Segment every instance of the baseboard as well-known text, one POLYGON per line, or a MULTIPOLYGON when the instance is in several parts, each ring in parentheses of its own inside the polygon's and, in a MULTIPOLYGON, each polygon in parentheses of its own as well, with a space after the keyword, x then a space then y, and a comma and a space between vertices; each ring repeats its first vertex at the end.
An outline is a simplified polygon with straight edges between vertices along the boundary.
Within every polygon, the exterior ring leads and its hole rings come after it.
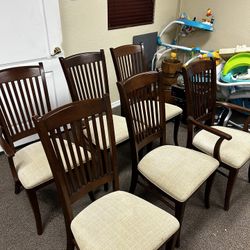
POLYGON ((112 109, 115 108, 119 107, 120 105, 120 100, 114 102, 113 101, 111 105, 112 109))

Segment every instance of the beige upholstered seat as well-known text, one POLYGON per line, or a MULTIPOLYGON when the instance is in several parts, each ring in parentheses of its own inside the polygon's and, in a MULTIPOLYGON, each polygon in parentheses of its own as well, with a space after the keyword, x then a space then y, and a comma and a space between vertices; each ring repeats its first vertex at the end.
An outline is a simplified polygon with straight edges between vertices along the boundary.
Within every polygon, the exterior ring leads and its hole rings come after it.
MULTIPOLYGON (((18 176, 23 186, 27 189, 31 189, 52 179, 53 177, 47 158, 42 146, 41 141, 34 143, 25 147, 17 152, 13 158, 18 176)), ((72 145, 73 151, 75 155, 77 155, 74 143, 72 145)), ((67 151, 69 151, 69 147, 65 140, 65 147, 67 151)), ((67 172, 66 166, 65 159, 63 159, 63 164, 67 172)), ((70 165, 72 166, 72 160, 73 159, 69 158, 70 165)), ((81 150, 82 156, 84 151, 81 150)), ((60 147, 60 151, 62 151, 61 149, 60 147)))
MULTIPOLYGON (((114 125, 115 129, 115 141, 116 145, 128 140, 129 136, 127 126, 125 117, 124 117, 117 115, 112 115, 114 125)), ((98 128, 98 134, 102 135, 101 134, 100 124, 98 122, 97 130, 98 128)), ((91 121, 90 124, 90 130, 92 134, 94 133, 93 130, 93 125, 91 121)), ((104 125, 104 129, 107 130, 107 124, 105 121, 104 125)), ((92 141, 95 145, 96 142, 94 137, 92 137, 92 141)), ((103 147, 102 140, 100 142, 101 144, 100 146, 103 150, 103 147)), ((109 148, 109 141, 107 137, 106 139, 108 143, 107 147, 109 148)), ((98 118, 97 120, 99 121, 98 118)), ((86 131, 85 132, 86 134, 86 131)))
MULTIPOLYGON (((169 104, 170 103, 165 103, 165 118, 166 122, 173 118, 174 117, 178 115, 182 114, 182 109, 175 105, 169 104)), ((144 111, 145 113, 145 117, 148 117, 148 115, 152 116, 151 112, 153 112, 149 109, 150 110, 145 109, 144 111)), ((142 105, 142 102, 138 102, 135 104, 131 105, 131 109, 134 109, 134 105, 136 106, 138 105, 142 105)), ((152 102, 152 110, 156 109, 155 108, 155 102, 152 102)), ((159 102, 157 102, 158 107, 159 109, 159 102)), ((144 119, 143 115, 141 118, 142 119, 144 119)), ((135 108, 136 110, 136 107, 135 108)))
POLYGON ((185 202, 199 187, 217 168, 219 164, 218 161, 205 154, 203 154, 193 150, 181 147, 169 145, 158 147, 144 156, 138 165, 138 170, 151 182, 167 194, 180 202, 185 202))
POLYGON ((41 184, 53 178, 51 170, 49 164, 42 146, 41 142, 40 141, 25 147, 17 152, 13 158, 18 176, 23 186, 27 189, 29 189, 41 184))
POLYGON ((178 230, 179 226, 178 220, 163 210, 140 198, 129 193, 121 191, 116 191, 104 196, 88 206, 74 218, 71 224, 71 229, 75 239, 80 249, 87 249, 91 250, 100 249, 100 250, 121 249, 125 250, 138 249, 148 250, 157 249, 178 230))
MULTIPOLYGON (((241 168, 244 164, 248 162, 250 158, 250 135, 249 133, 234 129, 228 127, 218 126, 211 126, 232 136, 232 140, 224 140, 221 145, 220 150, 220 158, 222 162, 236 169, 241 168)), ((215 135, 204 130, 202 130, 194 137, 193 141, 193 145, 200 150, 212 156, 215 144, 219 137, 215 135)))
POLYGON ((166 117, 166 121, 168 121, 177 116, 181 115, 183 111, 181 108, 176 105, 170 104, 171 103, 166 103, 165 105, 166 117))

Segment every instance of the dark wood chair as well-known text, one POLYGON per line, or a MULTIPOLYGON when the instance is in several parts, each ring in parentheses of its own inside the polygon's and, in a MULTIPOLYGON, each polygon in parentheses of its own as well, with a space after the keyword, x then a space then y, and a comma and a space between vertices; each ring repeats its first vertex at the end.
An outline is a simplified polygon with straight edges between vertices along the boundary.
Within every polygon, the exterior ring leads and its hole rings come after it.
MULTIPOLYGON (((209 196, 214 175, 219 163, 216 159, 203 153, 190 149, 178 146, 166 145, 166 133, 165 110, 164 96, 162 90, 163 86, 159 79, 160 73, 151 71, 152 72, 145 72, 135 75, 121 83, 117 83, 120 95, 124 105, 124 109, 129 130, 132 156, 132 177, 131 181, 130 192, 134 193, 137 182, 146 185, 138 177, 140 176, 149 186, 150 190, 157 190, 156 194, 162 194, 161 198, 175 210, 175 215, 182 226, 182 224, 186 202, 192 195, 203 183, 207 181, 205 196, 205 205, 209 208, 209 196), (154 143, 155 148, 148 152, 148 145, 154 143), (147 150, 143 157, 143 151, 147 150)), ((180 236, 177 242, 178 247, 180 243, 180 236)))
MULTIPOLYGON (((244 131, 222 126, 219 124, 215 125, 216 107, 222 107, 245 113, 249 115, 250 111, 249 109, 225 102, 216 102, 216 95, 217 88, 216 79, 216 65, 214 61, 210 60, 201 60, 194 62, 183 68, 184 81, 185 85, 187 105, 188 125, 188 140, 187 142, 189 147, 193 146, 201 151, 213 156, 220 161, 220 166, 225 169, 228 169, 229 175, 225 175, 225 171, 218 171, 228 177, 224 203, 224 209, 228 210, 230 206, 230 199, 232 192, 239 170, 247 163, 250 158, 250 134, 246 132, 248 128, 250 117, 248 116, 244 125, 244 131), (194 135, 194 129, 197 128, 201 131, 194 135)), ((249 167, 248 180, 250 183, 250 169, 249 167)))
POLYGON ((32 207, 35 216, 37 231, 38 234, 42 234, 42 225, 40 212, 36 194, 36 191, 51 182, 53 177, 40 140, 29 145, 23 146, 20 149, 14 146, 19 141, 33 135, 37 134, 32 118, 33 115, 42 115, 51 110, 43 66, 40 62, 40 65, 19 67, 4 69, 0 71, 0 145, 4 151, 7 157, 15 185, 15 194, 19 193, 22 185, 25 189, 32 207))
POLYGON ((102 98, 83 100, 65 105, 41 117, 33 117, 54 176, 64 214, 67 236, 67 250, 74 249, 74 245, 79 249, 157 249, 167 242, 169 249, 173 249, 179 227, 179 223, 172 215, 142 199, 126 192, 118 191, 119 185, 113 122, 110 100, 107 94, 102 98), (89 192, 108 182, 112 182, 114 191, 98 199, 89 205, 74 217, 73 212, 73 204, 89 192), (95 144, 91 143, 95 139, 95 144))
MULTIPOLYGON (((148 71, 145 61, 144 50, 143 44, 136 45, 134 44, 123 45, 115 48, 110 48, 110 50, 115 70, 117 79, 120 82, 125 80, 130 77, 139 73, 148 71)), ((175 120, 174 127, 174 139, 175 145, 178 145, 178 131, 180 123, 181 118, 182 110, 181 108, 175 105, 166 102, 166 121, 175 120)), ((121 110, 123 114, 123 105, 121 101, 121 110)))
MULTIPOLYGON (((108 79, 107 72, 105 56, 104 51, 100 50, 99 52, 88 52, 76 54, 65 58, 60 58, 61 65, 63 69, 67 82, 71 96, 72 100, 76 101, 103 97, 104 94, 109 93, 108 79)), ((115 130, 115 138, 116 144, 122 143, 128 139, 128 130, 127 130, 125 118, 118 115, 113 115, 113 118, 115 130)))

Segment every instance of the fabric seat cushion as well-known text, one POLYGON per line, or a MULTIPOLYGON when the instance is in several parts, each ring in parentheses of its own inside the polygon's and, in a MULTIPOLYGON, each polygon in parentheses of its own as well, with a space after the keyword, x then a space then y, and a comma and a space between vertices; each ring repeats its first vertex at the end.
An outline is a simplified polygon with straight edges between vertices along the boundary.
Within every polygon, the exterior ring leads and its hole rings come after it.
POLYGON ((219 162, 215 159, 203 153, 182 147, 169 145, 165 145, 156 148, 144 156, 138 165, 138 169, 142 175, 146 177, 151 182, 160 189, 170 196, 179 201, 182 202, 186 201, 199 187, 217 168, 219 166, 219 162))
MULTIPOLYGON (((219 126, 212 126, 212 127, 231 135, 233 139, 229 140, 223 140, 220 149, 220 158, 222 162, 236 169, 238 169, 244 165, 250 158, 250 134, 246 132, 239 130, 227 127, 219 126)), ((194 146, 203 152, 211 155, 213 154, 214 146, 219 137, 211 133, 204 130, 202 130, 194 136, 193 143, 194 146)))
POLYGON ((116 191, 102 197, 92 203, 76 216, 71 223, 71 229, 75 239, 80 249, 93 250, 98 249, 102 250, 119 249, 141 249, 146 250, 157 249, 179 229, 179 223, 177 219, 163 210, 136 196, 123 191, 116 191))
MULTIPOLYGON (((15 156, 13 158, 14 164, 20 181, 25 189, 30 189, 35 187, 54 178, 53 177, 47 158, 42 145, 40 141, 38 141, 27 146, 23 148, 16 152, 15 156)), ((77 160, 77 156, 76 149, 73 143, 73 150, 77 160)), ((63 157, 63 164, 67 172, 66 162, 63 157)), ((82 149, 82 152, 83 161, 85 161, 84 153, 82 149)), ((69 160, 70 165, 73 166, 71 157, 69 160)), ((67 143, 65 143, 66 150, 69 150, 67 143)), ((89 151, 88 153, 89 158, 91 158, 89 151)), ((59 151, 63 154, 61 150, 59 151)))
MULTIPOLYGON (((152 107, 153 112, 155 112, 155 102, 157 105, 158 110, 159 108, 159 104, 158 100, 157 102, 153 101, 152 103, 154 104, 149 109, 145 108, 147 104, 142 101, 140 101, 130 106, 132 114, 133 112, 137 113, 138 107, 139 106, 142 106, 142 103, 144 103, 144 108, 142 107, 140 107, 140 110, 143 110, 144 114, 139 118, 140 120, 141 121, 145 123, 145 119, 150 119, 151 121, 152 117, 154 117, 155 120, 156 118, 154 114, 154 116, 152 116, 151 111, 152 113, 151 109, 152 107)), ((177 116, 181 114, 183 111, 181 108, 175 105, 167 103, 165 103, 165 120, 168 121, 177 116)), ((148 123, 150 123, 149 121, 148 123)))
POLYGON ((183 112, 181 108, 177 106, 172 104, 166 103, 165 105, 165 109, 166 121, 168 121, 173 118, 179 115, 183 112))
MULTIPOLYGON (((115 136, 115 141, 116 145, 125 141, 128 140, 129 137, 128 130, 125 117, 124 117, 117 115, 112 115, 113 119, 115 136)), ((108 136, 107 130, 107 126, 106 119, 103 120, 105 121, 104 123, 105 135, 108 136)), ((93 126, 91 120, 90 123, 90 130, 92 135, 94 134, 93 130, 93 126)), ((98 121, 97 127, 98 133, 99 134, 101 135, 101 131, 100 126, 98 121)), ((99 140, 100 138, 100 148, 103 149, 103 144, 100 135, 99 140)), ((110 147, 109 140, 106 136, 106 142, 108 143, 107 148, 109 148, 110 147)), ((92 141, 95 145, 96 143, 95 138, 92 138, 92 141)))

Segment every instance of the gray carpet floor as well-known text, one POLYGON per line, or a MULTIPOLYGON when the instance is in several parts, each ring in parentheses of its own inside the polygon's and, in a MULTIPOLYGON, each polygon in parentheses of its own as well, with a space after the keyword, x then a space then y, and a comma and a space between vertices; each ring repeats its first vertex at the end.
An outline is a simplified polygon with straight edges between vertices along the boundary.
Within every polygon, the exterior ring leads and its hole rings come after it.
MULTIPOLYGON (((226 181, 224 177, 218 174, 215 179, 211 194, 211 205, 210 209, 205 209, 203 199, 204 185, 197 191, 188 202, 186 209, 181 236, 181 245, 180 250, 198 250, 202 249, 209 250, 221 250, 250 249, 250 185, 247 181, 247 173, 248 167, 244 166, 241 170, 236 183, 232 198, 230 211, 223 211, 223 204, 226 181)), ((0 250, 60 250, 66 248, 66 238, 63 215, 58 201, 55 186, 52 184, 38 192, 39 204, 41 209, 42 219, 44 227, 44 233, 40 237, 36 233, 35 224, 31 208, 26 195, 24 191, 17 195, 14 194, 12 178, 6 159, 4 155, 0 155, 0 169, 1 173, 0 184, 0 250)), ((130 175, 131 173, 130 168, 131 164, 129 143, 125 143, 117 147, 120 173, 120 188, 127 191, 129 187, 130 175)), ((150 193, 146 192, 143 188, 137 187, 135 194, 148 200, 168 211, 173 214, 173 212, 150 193)), ((180 146, 185 146, 186 132, 186 127, 182 125, 179 135, 180 146)), ((75 214, 90 203, 87 197, 75 205, 75 214)), ((173 144, 171 132, 172 134, 173 124, 168 124, 168 143, 173 144)), ((96 192, 97 196, 101 196, 104 192, 100 190, 96 192)))

